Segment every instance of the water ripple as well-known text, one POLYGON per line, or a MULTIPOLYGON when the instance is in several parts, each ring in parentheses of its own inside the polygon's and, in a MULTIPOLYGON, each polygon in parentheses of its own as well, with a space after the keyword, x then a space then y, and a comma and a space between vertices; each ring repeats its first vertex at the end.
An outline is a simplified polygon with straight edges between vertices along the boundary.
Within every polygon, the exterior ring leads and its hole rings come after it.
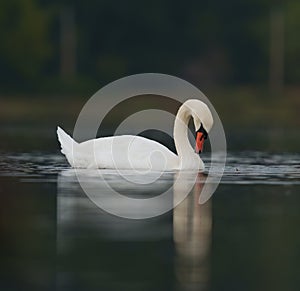
MULTIPOLYGON (((277 185, 300 184, 300 155, 296 154, 284 153, 280 155, 263 152, 242 152, 238 153, 232 153, 228 154, 225 170, 221 182, 223 184, 272 184, 277 185)), ((35 152, 33 153, 1 153, 0 158, 0 176, 5 177, 19 177, 25 182, 32 182, 36 181, 43 182, 56 182, 56 176, 64 170, 70 169, 64 157, 59 153, 51 153, 35 152)), ((208 166, 210 163, 210 156, 204 155, 203 159, 208 166)))

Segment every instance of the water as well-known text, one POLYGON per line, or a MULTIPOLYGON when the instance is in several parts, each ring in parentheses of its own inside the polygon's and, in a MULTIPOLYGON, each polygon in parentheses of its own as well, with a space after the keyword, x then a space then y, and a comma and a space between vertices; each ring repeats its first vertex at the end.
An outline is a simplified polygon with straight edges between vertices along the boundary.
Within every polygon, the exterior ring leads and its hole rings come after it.
MULTIPOLYGON (((257 152, 229 153, 223 178, 216 192, 208 202, 202 205, 198 204, 200 192, 205 182, 206 173, 199 173, 195 187, 184 201, 173 210, 160 216, 144 220, 130 220, 114 216, 98 208, 83 192, 75 176, 62 155, 44 152, 26 153, 16 153, 2 152, 0 157, 1 229, 1 290, 282 290, 297 290, 300 285, 300 235, 299 231, 300 215, 300 154, 283 154, 279 155, 257 152)), ((154 197, 167 189, 172 189, 174 198, 177 192, 172 187, 176 178, 176 173, 165 173, 152 185, 137 185, 125 179, 141 180, 140 176, 126 171, 121 178, 116 171, 101 171, 103 179, 114 189, 131 198, 145 198, 154 197)), ((94 174, 82 172, 90 187, 102 185, 94 174)), ((110 193, 103 189, 101 198, 110 203, 110 193)), ((148 210, 142 207, 131 211, 143 212, 148 210)), ((204 155, 204 159, 209 165, 209 157, 204 155)), ((181 185, 190 180, 188 175, 181 185)))

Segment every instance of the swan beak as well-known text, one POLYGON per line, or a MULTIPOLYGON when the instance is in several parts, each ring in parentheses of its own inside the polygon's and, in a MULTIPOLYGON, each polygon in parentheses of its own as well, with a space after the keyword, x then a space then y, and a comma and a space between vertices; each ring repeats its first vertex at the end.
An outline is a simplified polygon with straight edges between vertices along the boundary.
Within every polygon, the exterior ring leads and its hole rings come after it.
POLYGON ((196 141, 195 150, 197 154, 202 153, 203 149, 203 148, 205 137, 203 133, 204 132, 197 132, 196 139, 196 141))

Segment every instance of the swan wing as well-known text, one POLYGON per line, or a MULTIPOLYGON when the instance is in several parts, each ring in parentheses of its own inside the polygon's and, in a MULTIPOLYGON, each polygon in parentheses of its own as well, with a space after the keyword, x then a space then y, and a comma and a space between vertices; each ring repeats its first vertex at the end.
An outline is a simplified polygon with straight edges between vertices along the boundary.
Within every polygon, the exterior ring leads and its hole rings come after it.
POLYGON ((130 135, 116 136, 93 139, 80 143, 78 143, 62 129, 58 126, 57 130, 57 134, 61 147, 61 151, 66 157, 71 166, 75 168, 95 168, 137 169, 168 170, 172 170, 177 169, 179 164, 178 157, 165 146, 155 141, 143 137, 130 135))
POLYGON ((178 157, 166 147, 155 141, 138 136, 128 135, 124 135, 122 136, 106 137, 87 141, 83 143, 79 144, 78 151, 81 153, 80 156, 89 155, 92 161, 90 163, 90 167, 101 168, 133 169, 145 169, 160 170, 175 169, 178 163, 178 157))

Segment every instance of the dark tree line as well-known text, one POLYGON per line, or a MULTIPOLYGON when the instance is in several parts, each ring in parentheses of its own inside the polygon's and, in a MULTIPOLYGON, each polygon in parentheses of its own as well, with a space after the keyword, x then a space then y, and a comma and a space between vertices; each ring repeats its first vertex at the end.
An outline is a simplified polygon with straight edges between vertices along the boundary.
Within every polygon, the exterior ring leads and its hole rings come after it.
POLYGON ((0 53, 0 84, 3 90, 31 90, 39 86, 47 88, 55 84, 101 82, 105 83, 128 74, 144 72, 159 72, 178 75, 195 82, 200 81, 206 84, 267 84, 270 78, 275 80, 279 79, 286 84, 299 84, 300 74, 300 44, 298 34, 300 27, 300 2, 296 0, 279 1, 263 0, 251 0, 179 1, 165 0, 139 1, 135 0, 125 1, 93 0, 85 1, 15 0, 2 0, 0 4, 0 34, 1 38, 0 53))

